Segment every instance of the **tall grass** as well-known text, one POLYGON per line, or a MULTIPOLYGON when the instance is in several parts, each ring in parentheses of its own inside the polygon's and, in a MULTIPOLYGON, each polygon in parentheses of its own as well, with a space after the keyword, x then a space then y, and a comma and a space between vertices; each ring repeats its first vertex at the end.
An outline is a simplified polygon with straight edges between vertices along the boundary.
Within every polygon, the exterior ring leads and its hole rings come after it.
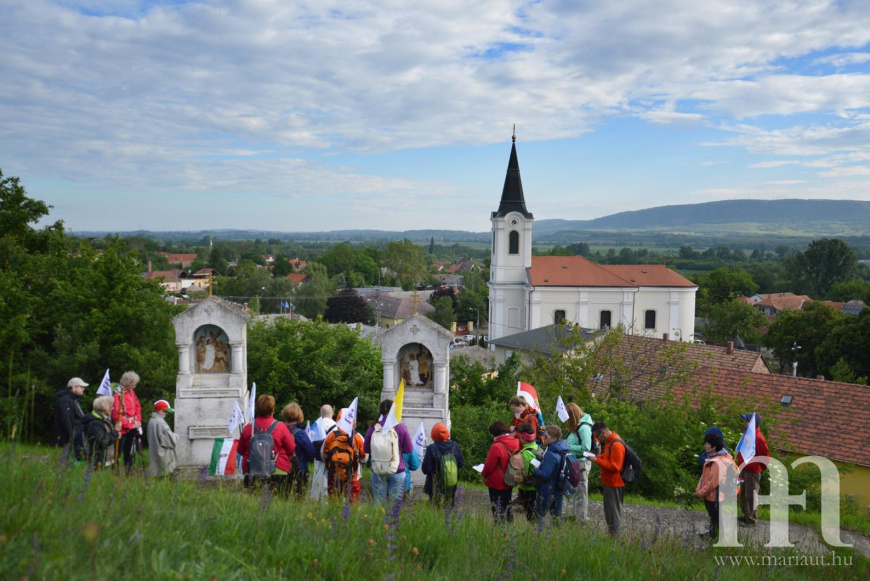
POLYGON ((759 547, 721 551, 702 544, 694 534, 669 539, 654 532, 615 540, 597 530, 565 523, 559 528, 528 525, 523 518, 505 527, 494 526, 484 507, 471 507, 466 495, 452 511, 440 510, 413 498, 400 505, 385 508, 372 504, 318 503, 277 498, 267 492, 253 493, 207 479, 180 481, 146 479, 140 474, 129 477, 60 463, 55 452, 42 449, 16 450, 0 445, 0 478, 0 578, 77 579, 120 579, 142 574, 156 579, 548 579, 743 578, 760 573, 771 578, 861 578, 868 570, 868 560, 855 557, 852 567, 747 569, 739 566, 717 568, 713 554, 768 554, 759 547))

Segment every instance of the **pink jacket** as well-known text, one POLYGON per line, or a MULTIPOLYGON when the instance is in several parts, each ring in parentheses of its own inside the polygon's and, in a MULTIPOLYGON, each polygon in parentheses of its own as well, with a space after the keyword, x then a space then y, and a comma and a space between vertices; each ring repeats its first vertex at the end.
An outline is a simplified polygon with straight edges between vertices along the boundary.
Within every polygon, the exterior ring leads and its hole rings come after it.
MULTIPOLYGON (((696 496, 712 502, 716 501, 716 493, 717 487, 724 483, 728 473, 728 467, 730 466, 734 468, 736 475, 736 466, 732 457, 729 453, 721 456, 717 456, 710 458, 705 462, 700 480, 696 488, 696 496)), ((719 500, 724 500, 724 494, 720 492, 719 500)))

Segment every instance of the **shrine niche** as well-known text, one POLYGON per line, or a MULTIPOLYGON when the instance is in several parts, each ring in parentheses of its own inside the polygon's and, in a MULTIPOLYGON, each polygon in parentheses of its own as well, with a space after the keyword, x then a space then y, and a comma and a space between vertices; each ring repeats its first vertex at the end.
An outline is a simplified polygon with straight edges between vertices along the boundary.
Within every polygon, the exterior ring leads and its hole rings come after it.
POLYGON ((221 328, 214 325, 204 325, 196 330, 194 335, 195 353, 195 373, 226 373, 231 371, 232 367, 231 363, 232 359, 229 341, 226 333, 221 328))
POLYGON ((404 379, 406 387, 425 387, 432 388, 434 381, 434 363, 431 352, 424 345, 417 343, 413 343, 403 347, 399 352, 399 378, 404 379))

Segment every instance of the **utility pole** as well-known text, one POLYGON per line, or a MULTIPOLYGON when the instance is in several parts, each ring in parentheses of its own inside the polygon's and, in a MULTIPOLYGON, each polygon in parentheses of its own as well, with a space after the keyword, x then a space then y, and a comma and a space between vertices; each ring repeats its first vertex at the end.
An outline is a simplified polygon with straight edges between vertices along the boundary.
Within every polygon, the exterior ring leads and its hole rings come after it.
POLYGON ((795 340, 791 349, 794 354, 794 361, 792 362, 793 372, 793 377, 797 377, 797 370, 798 366, 797 357, 798 350, 802 348, 797 344, 795 340))

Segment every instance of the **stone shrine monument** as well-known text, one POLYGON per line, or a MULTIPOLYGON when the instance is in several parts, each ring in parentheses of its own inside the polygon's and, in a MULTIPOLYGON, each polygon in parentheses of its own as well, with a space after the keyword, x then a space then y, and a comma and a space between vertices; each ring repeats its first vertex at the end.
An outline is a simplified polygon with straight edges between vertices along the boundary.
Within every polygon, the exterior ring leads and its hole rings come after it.
POLYGON ((173 318, 179 355, 179 370, 176 381, 175 420, 175 432, 179 434, 178 457, 180 466, 202 466, 210 463, 214 438, 233 437, 227 430, 234 401, 244 402, 248 398, 246 337, 248 314, 218 298, 210 297, 173 318))
MULTIPOLYGON (((430 433, 435 423, 441 422, 450 427, 449 401, 449 349, 453 334, 428 318, 415 314, 400 323, 386 330, 374 340, 382 346, 383 380, 381 399, 395 399, 401 378, 405 380, 402 420, 412 437, 422 421, 425 426, 427 445, 431 444, 430 433)), ((418 470, 411 473, 414 484, 422 484, 426 477, 418 470)))

